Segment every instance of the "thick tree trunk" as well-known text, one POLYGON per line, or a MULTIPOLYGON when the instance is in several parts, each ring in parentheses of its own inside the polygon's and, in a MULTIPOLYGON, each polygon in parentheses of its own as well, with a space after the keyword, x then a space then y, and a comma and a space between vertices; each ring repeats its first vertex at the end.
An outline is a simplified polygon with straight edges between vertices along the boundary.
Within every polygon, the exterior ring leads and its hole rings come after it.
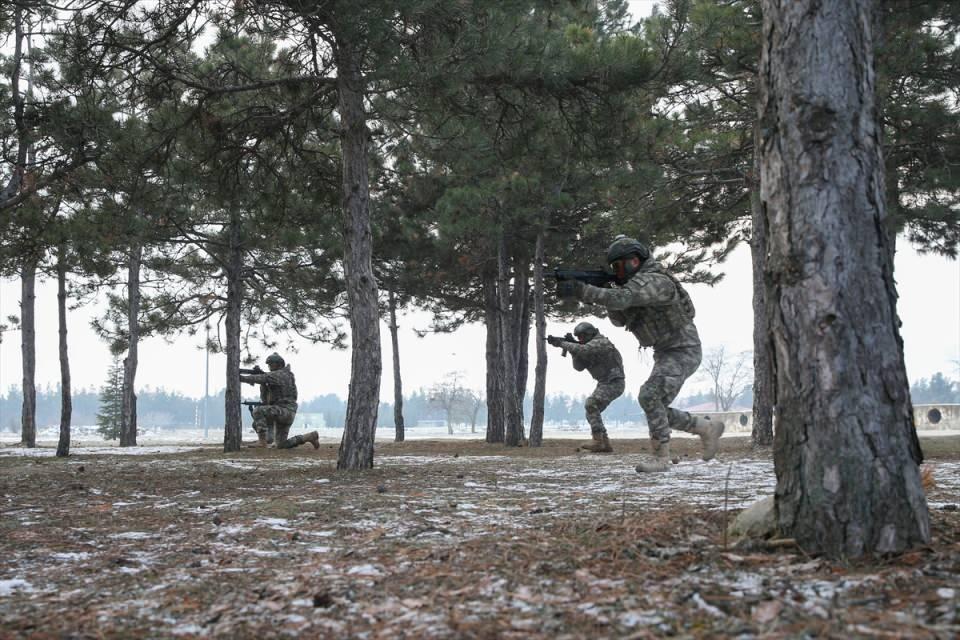
POLYGON ((388 292, 389 318, 390 322, 389 327, 391 335, 394 387, 394 411, 395 433, 395 442, 403 442, 405 438, 405 429, 403 413, 403 397, 400 362, 397 318, 396 316, 397 306, 395 294, 392 288, 388 292))
POLYGON ((344 261, 352 340, 352 359, 346 422, 338 457, 337 469, 354 470, 373 468, 374 444, 382 369, 378 306, 378 290, 372 267, 372 239, 369 210, 368 143, 369 135, 363 103, 364 82, 358 53, 345 41, 339 39, 336 46, 338 102, 341 127, 342 175, 345 253, 344 261))
POLYGON ((546 337, 546 327, 544 301, 543 272, 544 254, 544 233, 541 229, 536 239, 533 275, 534 288, 533 297, 536 353, 535 378, 532 413, 529 438, 529 446, 538 448, 542 444, 545 408, 545 395, 547 364, 546 337))
POLYGON ((503 443, 505 438, 503 403, 503 382, 501 378, 502 362, 502 348, 496 273, 491 270, 484 274, 483 294, 484 298, 484 314, 486 330, 486 392, 487 416, 486 443, 503 443))
POLYGON ((759 145, 760 141, 759 128, 754 125, 754 174, 756 178, 751 186, 751 195, 752 230, 751 243, 754 323, 753 340, 754 348, 753 353, 754 365, 752 442, 755 447, 770 447, 773 443, 773 414, 775 385, 773 376, 772 347, 768 328, 764 276, 767 251, 765 220, 761 203, 759 179, 760 166, 759 145))
POLYGON ((26 259, 21 271, 21 318, 22 388, 23 396, 21 418, 21 445, 32 448, 36 446, 36 388, 35 384, 36 370, 35 290, 37 262, 31 257, 26 259))
POLYGON ((896 297, 884 227, 884 177, 875 107, 870 2, 866 0, 764 0, 764 46, 761 66, 762 200, 769 254, 766 272, 768 321, 774 349, 777 428, 775 438, 776 501, 778 524, 783 534, 796 539, 802 549, 838 558, 901 551, 930 541, 929 517, 917 463, 921 454, 912 441, 914 426, 895 307, 896 297))
POLYGON ((58 253, 57 272, 58 291, 57 295, 58 311, 59 357, 61 380, 61 411, 59 437, 56 456, 65 457, 69 455, 71 440, 72 401, 71 382, 71 376, 68 353, 68 336, 66 306, 67 295, 66 286, 66 248, 60 245, 58 253))
POLYGON ((128 296, 128 353, 123 362, 124 367, 122 391, 121 425, 119 443, 121 447, 137 446, 137 422, 135 384, 138 362, 140 294, 140 272, 142 256, 142 247, 138 242, 131 246, 128 262, 127 292, 128 296))
POLYGON ((243 298, 243 282, 242 278, 243 258, 241 228, 239 216, 235 214, 231 216, 228 232, 228 252, 227 263, 224 269, 227 281, 227 298, 225 319, 226 345, 225 349, 227 358, 226 373, 224 443, 224 452, 240 451, 242 444, 241 391, 239 374, 240 356, 241 321, 243 298))
POLYGON ((531 309, 530 300, 530 286, 528 276, 529 264, 524 260, 516 261, 511 311, 512 321, 512 329, 514 333, 515 357, 517 372, 516 386, 521 415, 521 426, 523 423, 523 406, 528 381, 529 359, 529 344, 531 309))
MULTIPOLYGON (((505 432, 504 441, 505 446, 521 446, 523 437, 523 419, 517 384, 518 376, 517 356, 519 337, 519 332, 515 330, 514 322, 515 318, 511 312, 510 295, 510 263, 505 233, 501 232, 498 243, 498 265, 497 284, 499 296, 499 320, 501 335, 501 368, 504 421, 505 432)), ((516 280, 519 282, 520 278, 518 273, 516 280)))

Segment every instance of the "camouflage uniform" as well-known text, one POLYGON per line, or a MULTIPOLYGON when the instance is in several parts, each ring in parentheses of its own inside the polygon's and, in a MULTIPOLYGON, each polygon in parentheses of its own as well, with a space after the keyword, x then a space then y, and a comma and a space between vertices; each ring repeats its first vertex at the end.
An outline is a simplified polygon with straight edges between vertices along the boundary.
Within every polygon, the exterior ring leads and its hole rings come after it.
POLYGON ((601 434, 605 436, 606 432, 602 419, 601 414, 611 403, 623 394, 625 386, 624 373, 621 355, 608 338, 598 334, 584 344, 574 343, 564 343, 563 348, 571 354, 574 370, 581 371, 586 369, 597 382, 597 387, 585 402, 586 418, 593 435, 601 434))
POLYGON ((260 385, 261 400, 264 404, 253 408, 253 429, 263 439, 272 422, 275 429, 275 446, 279 449, 293 448, 304 443, 303 435, 287 439, 298 408, 297 400, 298 396, 295 378, 290 366, 286 365, 282 368, 261 373, 241 375, 241 382, 260 385))
POLYGON ((653 259, 647 259, 623 286, 608 289, 584 285, 580 297, 584 302, 602 305, 608 308, 608 317, 615 326, 623 327, 632 333, 643 347, 654 347, 654 366, 649 378, 641 387, 638 399, 647 417, 649 433, 654 442, 669 443, 671 429, 693 432, 695 420, 688 412, 673 409, 668 406, 677 396, 683 384, 699 367, 702 356, 701 343, 693 321, 695 310, 689 296, 677 279, 653 259))

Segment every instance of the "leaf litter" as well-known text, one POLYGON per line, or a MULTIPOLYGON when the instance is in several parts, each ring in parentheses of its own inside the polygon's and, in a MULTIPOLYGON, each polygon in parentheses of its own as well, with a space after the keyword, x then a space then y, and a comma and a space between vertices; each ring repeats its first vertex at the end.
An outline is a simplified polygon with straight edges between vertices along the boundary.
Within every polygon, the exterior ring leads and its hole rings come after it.
POLYGON ((19 455, 0 457, 0 628, 11 637, 182 637, 535 638, 703 636, 771 637, 876 636, 951 638, 960 633, 958 590, 960 584, 959 439, 941 439, 931 456, 936 484, 928 493, 934 538, 931 546, 891 559, 836 563, 787 549, 724 545, 724 529, 737 511, 772 491, 775 480, 769 452, 752 452, 745 439, 724 439, 722 461, 696 461, 694 443, 678 443, 682 461, 668 473, 640 477, 633 470, 645 442, 618 442, 614 455, 574 454, 574 441, 547 442, 541 449, 509 449, 477 442, 416 442, 378 445, 377 468, 365 473, 336 473, 333 444, 316 451, 246 450, 230 456, 211 448, 175 447, 121 458, 100 451, 64 459, 19 455))

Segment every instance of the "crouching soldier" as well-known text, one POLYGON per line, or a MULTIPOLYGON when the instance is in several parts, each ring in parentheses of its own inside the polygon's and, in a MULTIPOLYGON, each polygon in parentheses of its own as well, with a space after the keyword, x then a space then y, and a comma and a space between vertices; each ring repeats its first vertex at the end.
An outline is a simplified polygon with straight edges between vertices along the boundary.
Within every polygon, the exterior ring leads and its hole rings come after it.
POLYGON ((710 460, 717 454, 719 439, 724 429, 723 423, 668 407, 678 394, 683 384, 699 367, 702 356, 699 335, 693 321, 695 312, 691 299, 679 281, 668 271, 652 258, 647 247, 634 239, 619 235, 608 249, 607 260, 616 277, 615 287, 601 288, 574 281, 569 283, 569 293, 584 302, 606 306, 611 323, 632 333, 642 347, 653 347, 654 366, 649 378, 640 389, 639 402, 646 415, 654 456, 652 460, 642 462, 636 469, 640 473, 666 471, 670 465, 670 440, 671 428, 699 435, 703 446, 703 460, 710 460))
POLYGON ((581 371, 586 369, 597 382, 597 387, 585 402, 586 419, 590 426, 593 443, 581 448, 597 453, 612 451, 607 432, 602 421, 601 413, 616 399, 624 393, 625 379, 621 356, 615 346, 591 324, 587 322, 581 322, 574 329, 573 334, 578 342, 570 342, 562 338, 552 336, 548 338, 549 344, 558 347, 571 354, 574 370, 581 371))
POLYGON ((290 367, 278 353, 272 353, 266 360, 269 371, 263 372, 257 369, 244 371, 240 377, 241 382, 251 384, 259 384, 262 404, 252 408, 253 427, 258 437, 257 446, 264 447, 268 446, 268 432, 271 422, 274 428, 274 446, 279 449, 287 449, 296 447, 308 442, 312 444, 315 449, 319 448, 318 432, 314 431, 309 433, 288 438, 289 431, 293 423, 298 407, 297 400, 298 394, 294 375, 290 367))

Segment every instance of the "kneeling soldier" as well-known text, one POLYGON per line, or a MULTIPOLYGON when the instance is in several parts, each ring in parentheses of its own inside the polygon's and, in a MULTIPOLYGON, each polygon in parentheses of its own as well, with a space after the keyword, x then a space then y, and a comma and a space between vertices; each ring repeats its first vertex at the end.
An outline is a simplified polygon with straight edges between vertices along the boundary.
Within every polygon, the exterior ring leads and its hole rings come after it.
POLYGON ((625 378, 621 356, 615 346, 591 324, 587 322, 581 322, 575 328, 573 333, 578 342, 570 342, 558 337, 547 338, 549 343, 571 353, 573 366, 578 372, 586 369, 599 384, 585 402, 586 419, 591 428, 593 443, 582 448, 596 453, 613 451, 600 413, 625 391, 625 378))
POLYGON ((319 448, 318 433, 314 431, 304 435, 298 435, 288 439, 288 434, 294 420, 298 407, 297 400, 298 396, 295 378, 290 366, 285 364, 284 360, 278 353, 272 353, 266 360, 269 371, 258 373, 249 373, 239 376, 242 383, 259 384, 263 404, 252 409, 253 427, 258 436, 258 446, 265 447, 268 443, 268 429, 270 422, 274 425, 275 447, 279 449, 293 448, 308 442, 312 444, 315 449, 319 448))

